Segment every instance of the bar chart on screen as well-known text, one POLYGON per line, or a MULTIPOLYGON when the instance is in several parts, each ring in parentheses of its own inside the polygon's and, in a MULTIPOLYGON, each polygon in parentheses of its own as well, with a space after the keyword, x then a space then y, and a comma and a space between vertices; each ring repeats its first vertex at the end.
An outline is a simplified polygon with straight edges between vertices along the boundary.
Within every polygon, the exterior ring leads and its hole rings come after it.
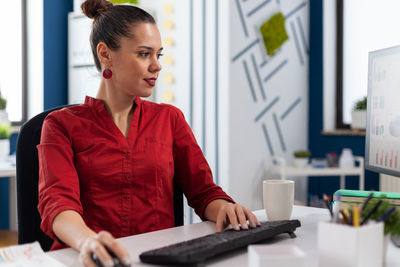
POLYGON ((387 149, 380 147, 379 146, 373 154, 375 158, 373 161, 376 166, 389 168, 394 170, 398 170, 400 166, 399 163, 399 151, 394 149, 387 150, 387 149))

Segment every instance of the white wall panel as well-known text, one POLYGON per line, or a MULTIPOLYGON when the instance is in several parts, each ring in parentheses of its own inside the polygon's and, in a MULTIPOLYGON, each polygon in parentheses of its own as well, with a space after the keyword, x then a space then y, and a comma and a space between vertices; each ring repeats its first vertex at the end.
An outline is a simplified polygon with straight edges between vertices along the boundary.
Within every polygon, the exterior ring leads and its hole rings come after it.
POLYGON ((229 147, 230 151, 229 172, 229 191, 235 200, 252 209, 262 208, 262 180, 267 178, 264 172, 272 155, 285 157, 290 163, 294 149, 307 149, 308 123, 308 1, 242 1, 236 0, 231 2, 231 27, 230 50, 231 60, 230 71, 229 122, 230 140, 229 147), (282 12, 286 20, 285 28, 289 38, 273 56, 266 56, 256 27, 278 12, 282 12))
MULTIPOLYGON (((308 120, 308 1, 284 1, 196 0, 155 0, 145 3, 156 15, 162 38, 173 35, 175 42, 175 47, 165 47, 165 54, 173 53, 176 60, 175 66, 164 66, 154 93, 154 101, 165 102, 164 95, 165 90, 172 90, 175 95, 174 101, 166 101, 182 109, 191 127, 200 146, 203 150, 218 184, 237 201, 251 209, 262 208, 261 184, 271 155, 279 155, 291 160, 293 150, 307 148, 308 120), (280 49, 274 57, 267 56, 256 27, 280 10, 286 17, 285 27, 290 39, 280 49), (175 80, 173 84, 163 84, 162 79, 165 72, 174 72, 175 80), (173 19, 176 27, 172 30, 165 30, 162 26, 165 19, 173 19), (174 14, 163 14, 163 7, 167 4, 174 5, 174 14)), ((200 220, 186 207, 185 223, 200 220)))

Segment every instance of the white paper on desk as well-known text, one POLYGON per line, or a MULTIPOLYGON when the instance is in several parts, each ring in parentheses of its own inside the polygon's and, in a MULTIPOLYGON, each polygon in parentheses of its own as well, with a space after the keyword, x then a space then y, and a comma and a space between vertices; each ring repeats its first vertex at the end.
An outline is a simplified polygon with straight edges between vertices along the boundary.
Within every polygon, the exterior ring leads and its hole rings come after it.
POLYGON ((45 253, 40 246, 41 245, 37 242, 20 245, 5 247, 0 249, 0 267, 21 267, 25 266, 34 267, 64 267, 66 266, 52 258, 45 253))

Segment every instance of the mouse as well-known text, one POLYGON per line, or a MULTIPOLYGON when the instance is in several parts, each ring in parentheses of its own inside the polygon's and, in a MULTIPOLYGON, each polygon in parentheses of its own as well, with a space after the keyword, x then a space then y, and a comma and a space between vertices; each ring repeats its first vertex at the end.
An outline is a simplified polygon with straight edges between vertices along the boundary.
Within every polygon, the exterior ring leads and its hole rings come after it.
MULTIPOLYGON (((109 255, 111 256, 114 263, 113 267, 130 267, 130 265, 126 265, 122 264, 118 258, 109 248, 105 247, 109 255)), ((103 265, 100 260, 95 253, 92 253, 92 259, 98 267, 103 267, 103 265)))

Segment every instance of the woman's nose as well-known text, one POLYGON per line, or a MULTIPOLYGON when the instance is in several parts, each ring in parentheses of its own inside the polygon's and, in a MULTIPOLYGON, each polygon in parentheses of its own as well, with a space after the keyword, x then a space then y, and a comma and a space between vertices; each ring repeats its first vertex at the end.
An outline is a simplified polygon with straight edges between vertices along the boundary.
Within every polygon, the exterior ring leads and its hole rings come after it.
POLYGON ((149 71, 152 72, 157 72, 161 71, 162 67, 159 61, 159 59, 154 59, 156 60, 153 60, 151 65, 149 67, 149 71))

